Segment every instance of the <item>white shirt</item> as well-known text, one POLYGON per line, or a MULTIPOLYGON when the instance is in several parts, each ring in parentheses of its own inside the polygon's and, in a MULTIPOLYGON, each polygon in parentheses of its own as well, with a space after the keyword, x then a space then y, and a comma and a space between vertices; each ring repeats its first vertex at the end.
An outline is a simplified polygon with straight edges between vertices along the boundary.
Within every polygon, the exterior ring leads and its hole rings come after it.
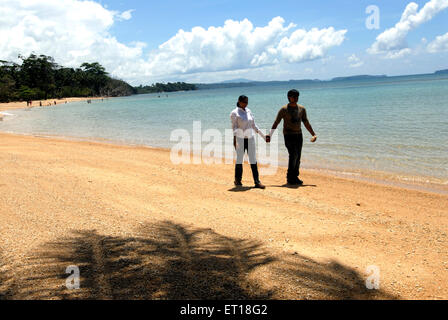
POLYGON ((250 109, 246 107, 245 109, 238 107, 232 111, 230 115, 234 136, 241 138, 250 138, 254 137, 255 133, 259 133, 262 137, 264 136, 260 131, 255 122, 254 117, 250 109))

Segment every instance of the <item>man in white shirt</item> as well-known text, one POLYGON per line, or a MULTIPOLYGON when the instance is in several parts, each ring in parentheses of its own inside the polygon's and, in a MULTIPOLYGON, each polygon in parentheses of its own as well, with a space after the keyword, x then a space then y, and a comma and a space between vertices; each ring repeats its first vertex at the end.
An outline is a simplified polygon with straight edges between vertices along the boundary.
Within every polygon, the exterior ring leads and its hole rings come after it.
POLYGON ((230 115, 234 137, 234 144, 237 154, 237 159, 235 169, 235 186, 242 186, 241 182, 243 171, 243 163, 245 151, 248 151, 249 161, 251 165, 255 188, 265 189, 265 186, 260 183, 256 157, 255 137, 255 133, 260 134, 265 139, 266 139, 263 133, 259 129, 255 123, 254 117, 251 111, 247 108, 248 102, 248 98, 245 96, 240 96, 238 100, 237 107, 232 111, 230 115))

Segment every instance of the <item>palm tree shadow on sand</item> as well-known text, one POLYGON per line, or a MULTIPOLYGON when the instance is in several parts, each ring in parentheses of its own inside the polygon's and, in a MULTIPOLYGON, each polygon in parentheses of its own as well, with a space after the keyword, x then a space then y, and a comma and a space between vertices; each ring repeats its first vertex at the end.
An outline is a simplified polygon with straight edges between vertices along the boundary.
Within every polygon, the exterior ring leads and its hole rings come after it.
POLYGON ((6 297, 10 295, 15 295, 9 290, 8 283, 10 279, 10 277, 8 276, 8 272, 4 269, 6 268, 4 264, 3 263, 3 258, 0 254, 0 300, 6 299, 6 297))
POLYGON ((13 273, 8 266, 8 265, 5 258, 4 257, 0 251, 0 300, 5 300, 10 298, 11 297, 15 297, 17 294, 17 290, 15 281, 13 277, 13 273))
MULTIPOLYGON (((0 291, 0 299, 186 299, 190 300, 203 299, 266 299, 289 298, 300 299, 311 297, 335 299, 351 299, 394 298, 381 291, 372 292, 366 289, 364 279, 355 271, 338 263, 323 264, 299 255, 287 255, 271 256, 261 243, 252 240, 236 239, 220 235, 209 229, 196 229, 166 221, 158 224, 143 226, 137 237, 113 237, 101 235, 94 231, 75 231, 72 237, 47 244, 29 260, 29 264, 14 274, 16 285, 20 290, 8 290, 0 291), (77 290, 69 290, 66 286, 66 268, 72 265, 79 267, 81 288, 77 290), (257 277, 250 276, 256 272, 257 277)), ((0 282, 4 275, 0 274, 0 282)))

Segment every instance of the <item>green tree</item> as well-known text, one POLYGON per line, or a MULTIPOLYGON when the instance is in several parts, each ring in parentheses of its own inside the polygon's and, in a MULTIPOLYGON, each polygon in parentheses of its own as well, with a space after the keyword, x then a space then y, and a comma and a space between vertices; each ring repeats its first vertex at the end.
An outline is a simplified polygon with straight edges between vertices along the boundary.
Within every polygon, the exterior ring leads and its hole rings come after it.
POLYGON ((108 74, 105 70, 105 68, 95 61, 94 63, 85 63, 81 64, 81 68, 85 73, 85 78, 89 87, 93 87, 96 94, 100 94, 100 89, 106 85, 108 80, 108 74))
POLYGON ((7 74, 3 74, 5 75, 0 75, 0 101, 9 101, 14 99, 15 91, 15 82, 13 78, 9 75, 7 74))
POLYGON ((60 66, 55 63, 53 58, 48 56, 31 54, 29 57, 18 56, 22 60, 21 64, 0 60, 0 101, 40 99, 70 97, 68 96, 81 97, 100 95, 120 96, 133 94, 137 91, 124 81, 116 79, 112 79, 108 74, 103 66, 96 62, 92 63, 84 63, 78 68, 68 68, 60 66))
POLYGON ((21 74, 21 84, 30 88, 37 88, 45 93, 45 99, 53 95, 56 88, 55 80, 54 76, 56 65, 53 58, 48 56, 31 54, 27 59, 22 56, 18 56, 22 61, 20 76, 21 74))

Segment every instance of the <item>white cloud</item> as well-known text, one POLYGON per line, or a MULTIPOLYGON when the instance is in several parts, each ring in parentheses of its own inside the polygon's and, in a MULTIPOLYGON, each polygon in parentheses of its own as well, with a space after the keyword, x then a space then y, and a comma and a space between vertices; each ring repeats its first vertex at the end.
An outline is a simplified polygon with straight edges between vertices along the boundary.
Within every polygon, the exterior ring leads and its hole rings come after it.
POLYGON ((132 17, 132 12, 136 11, 134 9, 130 9, 130 10, 125 11, 121 13, 117 13, 117 17, 121 20, 130 20, 132 17))
POLYGON ((311 68, 305 68, 304 72, 307 74, 312 74, 313 73, 313 69, 311 68))
POLYGON ((142 56, 145 43, 136 43, 129 46, 121 43, 107 31, 113 26, 118 13, 106 9, 98 3, 91 1, 65 0, 3 0, 0 9, 0 59, 17 61, 18 54, 28 55, 33 52, 53 56, 59 64, 70 66, 77 66, 86 61, 98 61, 103 64, 113 73, 122 65, 142 56))
POLYGON ((364 66, 364 62, 359 59, 356 55, 357 54, 352 54, 352 55, 347 58, 349 59, 347 59, 350 64, 350 67, 353 68, 357 68, 362 66, 363 64, 364 66))
POLYGON ((207 29, 196 27, 189 32, 181 30, 173 37, 163 44, 154 52, 150 56, 150 70, 157 75, 162 73, 173 74, 193 73, 207 71, 221 71, 248 68, 254 68, 267 65, 277 64, 282 62, 295 63, 323 58, 331 47, 338 46, 344 41, 346 30, 337 31, 333 28, 319 29, 314 28, 308 31, 301 29, 296 30, 288 37, 288 31, 296 26, 292 24, 285 26, 283 18, 277 17, 270 21, 266 27, 254 27, 250 21, 246 19, 239 21, 227 20, 223 27, 211 27, 207 29))
POLYGON ((290 38, 286 37, 282 39, 278 47, 279 52, 281 57, 288 62, 299 62, 313 60, 324 57, 329 49, 332 47, 341 45, 345 38, 346 30, 341 30, 337 31, 332 27, 324 29, 320 29, 314 28, 308 31, 302 29, 294 31, 290 38))
POLYGON ((384 58, 389 59, 395 59, 402 58, 412 53, 412 50, 409 48, 405 48, 400 50, 395 50, 387 52, 384 58))
POLYGON ((195 27, 190 31, 179 30, 175 35, 150 53, 144 51, 146 44, 141 42, 125 44, 117 40, 110 32, 111 27, 119 21, 131 19, 133 10, 128 10, 121 13, 107 9, 99 3, 92 1, 66 0, 2 0, 0 11, 0 59, 16 61, 18 54, 27 55, 31 53, 50 55, 61 65, 76 67, 83 62, 99 61, 111 74, 136 84, 149 82, 188 74, 218 72, 247 69, 253 69, 277 64, 296 63, 325 58, 330 49, 343 43, 347 30, 336 30, 332 27, 321 29, 314 28, 310 30, 299 29, 292 23, 285 25, 284 18, 274 17, 266 26, 256 27, 247 19, 240 21, 227 20, 223 26, 205 28, 195 27))
POLYGON ((376 40, 367 51, 369 54, 386 54, 385 58, 398 58, 408 54, 412 51, 408 47, 406 39, 409 32, 415 29, 422 24, 432 19, 437 14, 448 7, 448 0, 431 0, 425 4, 422 9, 418 10, 419 6, 414 2, 409 3, 406 7, 399 22, 393 27, 386 30, 377 37, 376 40))
POLYGON ((428 52, 432 53, 443 52, 448 51, 448 33, 445 34, 440 36, 438 36, 434 39, 436 40, 434 40, 428 44, 427 48, 428 52))

